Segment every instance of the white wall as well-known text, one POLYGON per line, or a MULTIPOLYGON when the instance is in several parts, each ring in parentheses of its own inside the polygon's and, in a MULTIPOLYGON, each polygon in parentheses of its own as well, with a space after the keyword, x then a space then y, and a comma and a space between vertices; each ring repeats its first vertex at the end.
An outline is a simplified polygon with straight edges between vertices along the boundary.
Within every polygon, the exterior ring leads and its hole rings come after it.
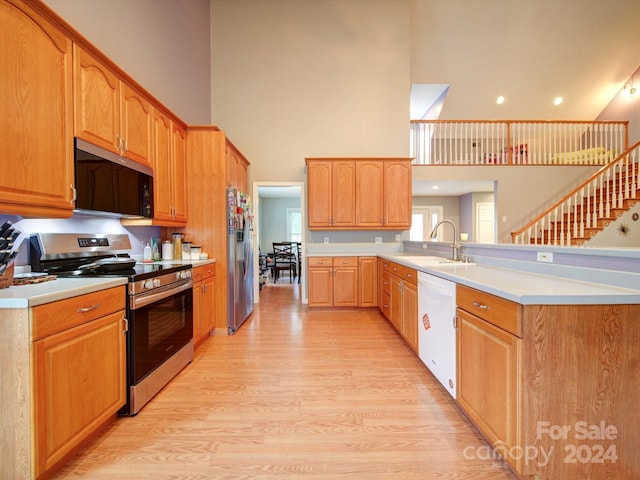
POLYGON ((44 0, 44 2, 106 55, 150 93, 188 124, 209 124, 211 120, 210 99, 211 95, 210 54, 210 0, 44 0))
POLYGON ((304 158, 310 156, 407 156, 410 82, 410 29, 408 0, 333 0, 311 1, 279 0, 212 0, 212 105, 213 119, 252 162, 250 173, 250 181, 305 181, 304 158))

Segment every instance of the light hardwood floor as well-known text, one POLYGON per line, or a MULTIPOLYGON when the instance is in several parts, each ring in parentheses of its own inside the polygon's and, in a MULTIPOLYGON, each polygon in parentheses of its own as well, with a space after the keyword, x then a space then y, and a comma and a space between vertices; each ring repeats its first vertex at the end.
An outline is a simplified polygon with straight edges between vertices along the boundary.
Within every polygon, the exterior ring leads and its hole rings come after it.
POLYGON ((135 417, 120 418, 66 466, 55 478, 124 479, 276 479, 301 477, 319 479, 347 478, 360 479, 516 479, 500 462, 472 457, 488 453, 486 443, 456 408, 455 404, 377 310, 310 310, 299 302, 299 285, 269 284, 262 291, 256 311, 234 336, 217 336, 207 339, 197 351, 195 359, 135 417))

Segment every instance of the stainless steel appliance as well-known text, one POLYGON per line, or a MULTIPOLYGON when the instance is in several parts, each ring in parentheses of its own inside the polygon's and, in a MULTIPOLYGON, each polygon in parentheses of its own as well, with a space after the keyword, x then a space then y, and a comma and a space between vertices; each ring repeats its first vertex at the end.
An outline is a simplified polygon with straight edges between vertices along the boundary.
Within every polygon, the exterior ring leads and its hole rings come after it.
POLYGON ((153 174, 151 168, 121 157, 115 154, 76 138, 75 143, 75 154, 76 212, 96 214, 119 217, 153 217, 153 174))
POLYGON ((124 276, 128 277, 127 294, 127 316, 129 327, 127 342, 127 360, 128 402, 121 412, 125 415, 134 415, 193 359, 193 319, 192 274, 191 265, 178 264, 136 263, 129 255, 131 245, 127 234, 106 235, 82 234, 36 234, 30 238, 30 261, 33 271, 45 272, 62 276, 124 276))
POLYGON ((252 205, 250 196, 235 189, 227 189, 227 202, 228 214, 227 218, 228 234, 227 253, 228 257, 227 278, 228 304, 228 333, 233 335, 253 311, 254 298, 253 293, 253 220, 252 205))

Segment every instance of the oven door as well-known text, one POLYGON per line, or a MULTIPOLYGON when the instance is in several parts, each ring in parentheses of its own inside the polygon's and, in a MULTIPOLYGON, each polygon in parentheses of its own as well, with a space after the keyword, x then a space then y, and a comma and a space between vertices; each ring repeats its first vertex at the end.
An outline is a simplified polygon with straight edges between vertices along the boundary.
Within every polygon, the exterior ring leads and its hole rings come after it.
POLYGON ((193 333, 193 307, 192 282, 190 279, 175 286, 151 291, 147 293, 129 297, 129 340, 128 345, 129 361, 129 386, 136 385, 192 339, 193 333))

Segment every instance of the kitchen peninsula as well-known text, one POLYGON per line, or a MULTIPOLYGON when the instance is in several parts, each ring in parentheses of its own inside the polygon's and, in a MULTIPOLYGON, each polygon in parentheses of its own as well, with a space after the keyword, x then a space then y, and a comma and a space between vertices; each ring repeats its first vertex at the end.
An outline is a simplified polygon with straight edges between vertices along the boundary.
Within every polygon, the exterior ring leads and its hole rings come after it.
MULTIPOLYGON (((548 247, 558 260, 568 255, 574 265, 544 264, 524 260, 537 253, 533 247, 464 244, 464 252, 473 263, 450 262, 445 260, 450 250, 448 245, 429 244, 426 252, 421 242, 405 242, 404 247, 379 254, 377 259, 455 282, 457 286, 457 404, 513 469, 523 478, 549 479, 566 478, 634 478, 640 474, 640 460, 637 430, 640 420, 635 403, 640 396, 640 383, 636 379, 640 356, 640 274, 633 266, 638 260, 638 252, 548 247), (593 267, 604 254, 612 266, 623 257, 629 271, 612 271, 593 267), (420 254, 443 256, 443 263, 420 263, 420 254)), ((307 255, 371 255, 372 244, 359 251, 355 245, 311 245, 307 255)))

